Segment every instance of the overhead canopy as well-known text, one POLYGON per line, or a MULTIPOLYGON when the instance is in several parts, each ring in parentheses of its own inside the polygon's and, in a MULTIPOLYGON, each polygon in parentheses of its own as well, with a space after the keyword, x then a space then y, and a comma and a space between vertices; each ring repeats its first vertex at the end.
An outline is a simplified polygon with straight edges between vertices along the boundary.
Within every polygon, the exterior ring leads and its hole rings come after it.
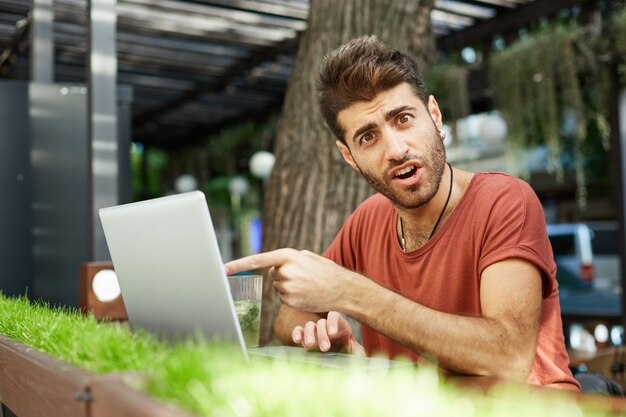
MULTIPOLYGON (((261 118, 280 106, 294 62, 299 36, 305 30, 309 3, 305 0, 204 0, 193 1, 171 0, 118 0, 118 82, 133 86, 133 141, 168 148, 187 146, 228 125, 250 118, 261 118)), ((489 44, 494 34, 510 33, 540 17, 553 15, 564 8, 572 7, 578 11, 592 0, 437 0, 431 16, 439 48, 451 50, 467 45, 489 44)), ((55 82, 85 82, 86 16, 86 0, 56 0, 54 4, 55 82)), ((27 78, 30 0, 0 0, 0 77, 27 78)))

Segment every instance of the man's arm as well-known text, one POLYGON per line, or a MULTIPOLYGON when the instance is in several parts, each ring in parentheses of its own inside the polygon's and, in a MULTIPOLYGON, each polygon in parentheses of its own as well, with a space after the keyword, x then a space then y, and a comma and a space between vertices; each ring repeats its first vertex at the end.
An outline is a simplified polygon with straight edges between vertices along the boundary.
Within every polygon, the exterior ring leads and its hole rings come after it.
MULTIPOLYGON (((353 317, 416 352, 426 352, 436 356, 441 366, 452 371, 478 375, 488 375, 525 381, 534 360, 542 301, 542 279, 540 270, 528 261, 513 259, 498 262, 485 269, 481 277, 481 301, 482 317, 468 317, 435 311, 397 294, 354 272, 349 271, 324 258, 306 251, 300 252, 290 249, 280 250, 256 255, 226 264, 229 273, 247 269, 255 269, 274 266, 274 287, 279 291, 282 302, 293 309, 318 312, 338 311, 353 317)), ((308 325, 304 337, 314 336, 318 344, 328 341, 326 332, 308 325)))
POLYGON ((428 352, 436 357, 441 366, 452 371, 478 375, 487 375, 518 380, 525 382, 534 360, 541 312, 542 292, 542 274, 532 263, 517 259, 498 262, 485 269, 481 278, 481 301, 482 317, 469 317, 445 313, 430 309, 383 288, 371 281, 359 280, 352 297, 346 303, 343 312, 366 324, 416 352, 428 352), (364 296, 368 301, 360 301, 364 296))
POLYGON ((312 322, 316 323, 321 319, 325 317, 325 315, 294 309, 289 307, 282 303, 280 306, 274 322, 274 331, 278 338, 283 344, 292 345, 296 344, 293 339, 293 333, 295 328, 299 326, 304 328, 307 322, 312 322))

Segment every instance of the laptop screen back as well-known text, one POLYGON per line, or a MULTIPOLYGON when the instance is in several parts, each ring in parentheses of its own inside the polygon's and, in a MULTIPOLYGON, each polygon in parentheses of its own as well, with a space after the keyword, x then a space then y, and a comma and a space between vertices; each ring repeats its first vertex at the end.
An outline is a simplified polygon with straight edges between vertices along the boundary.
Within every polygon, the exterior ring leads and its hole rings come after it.
POLYGON ((216 339, 236 343, 245 351, 245 346, 233 304, 227 279, 204 194, 199 191, 187 193, 113 207, 101 209, 99 213, 126 307, 130 323, 134 327, 138 326, 168 338, 178 338, 199 332, 209 339, 216 339))

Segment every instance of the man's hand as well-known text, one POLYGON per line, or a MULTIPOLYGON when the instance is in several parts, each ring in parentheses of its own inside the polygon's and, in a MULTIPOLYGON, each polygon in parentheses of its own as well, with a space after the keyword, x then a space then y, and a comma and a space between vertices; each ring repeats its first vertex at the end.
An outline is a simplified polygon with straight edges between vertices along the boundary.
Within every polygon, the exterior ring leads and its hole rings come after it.
POLYGON ((351 326, 339 312, 334 311, 330 311, 326 319, 322 318, 316 322, 312 321, 307 322, 304 326, 297 326, 293 329, 292 336, 293 342, 301 345, 307 349, 311 349, 318 348, 324 352, 331 350, 344 351, 365 356, 365 350, 355 339, 351 326))
POLYGON ((344 282, 355 274, 339 266, 335 263, 323 257, 308 251, 299 251, 292 249, 279 249, 274 251, 253 255, 225 264, 226 273, 231 274, 242 271, 266 268, 270 268, 269 274, 273 281, 273 285, 280 295, 281 302, 295 309, 313 312, 325 312, 333 310, 340 310, 343 289, 350 287, 344 282))

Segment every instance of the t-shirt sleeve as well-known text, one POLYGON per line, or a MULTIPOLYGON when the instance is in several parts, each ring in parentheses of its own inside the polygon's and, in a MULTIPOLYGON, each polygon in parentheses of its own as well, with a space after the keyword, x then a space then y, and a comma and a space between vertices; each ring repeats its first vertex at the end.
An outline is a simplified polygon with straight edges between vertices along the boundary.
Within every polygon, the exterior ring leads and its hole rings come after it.
POLYGON ((356 223, 358 223, 358 211, 357 211, 350 215, 329 247, 324 251, 323 256, 348 269, 355 270, 355 266, 356 262, 354 256, 355 252, 354 247, 355 243, 356 223))
POLYGON ((551 248, 547 234, 544 213, 542 207, 535 193, 528 184, 520 180, 515 179, 504 185, 500 184, 500 189, 492 191, 491 195, 495 199, 486 218, 485 232, 482 236, 479 270, 480 275, 489 266, 504 259, 519 258, 524 259, 536 265, 543 273, 543 291, 544 297, 550 294, 553 290, 556 271, 551 248))

